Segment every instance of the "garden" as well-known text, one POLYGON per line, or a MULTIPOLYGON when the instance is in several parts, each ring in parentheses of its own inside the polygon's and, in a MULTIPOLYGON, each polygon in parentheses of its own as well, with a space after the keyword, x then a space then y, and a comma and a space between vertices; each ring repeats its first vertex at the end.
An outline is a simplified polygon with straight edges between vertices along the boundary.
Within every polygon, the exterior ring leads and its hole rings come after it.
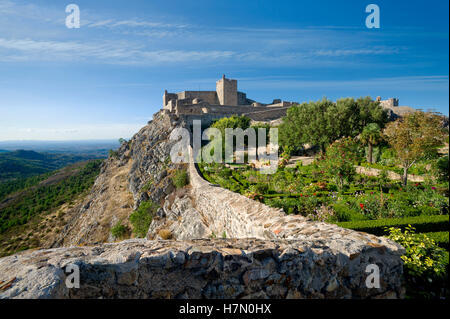
MULTIPOLYGON (((408 297, 442 298, 448 296, 447 274, 448 270, 449 210, 448 155, 441 147, 448 144, 448 129, 442 127, 439 115, 431 113, 417 112, 395 121, 389 121, 378 105, 366 98, 357 100, 343 99, 333 102, 324 100, 292 107, 279 127, 280 143, 280 158, 277 171, 273 174, 262 174, 253 163, 236 164, 206 163, 202 162, 197 165, 204 178, 208 181, 273 207, 281 208, 287 214, 298 214, 313 220, 337 224, 342 227, 388 237, 402 244, 408 250, 403 258, 405 265, 405 275, 408 297), (306 143, 318 147, 312 164, 304 165, 302 161, 290 162, 292 155, 302 154, 306 143), (357 172, 357 167, 376 169, 376 174, 372 176, 357 172), (323 122, 310 120, 313 111, 323 122)), ((216 121, 212 127, 222 128, 224 124, 245 129, 251 127, 249 122, 237 117, 216 121)))

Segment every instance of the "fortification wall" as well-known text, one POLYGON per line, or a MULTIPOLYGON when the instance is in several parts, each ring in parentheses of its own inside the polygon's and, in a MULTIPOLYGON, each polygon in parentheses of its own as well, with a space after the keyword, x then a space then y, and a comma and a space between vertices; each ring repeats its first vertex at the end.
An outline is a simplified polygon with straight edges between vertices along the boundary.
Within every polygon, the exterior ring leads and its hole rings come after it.
POLYGON ((400 257, 405 251, 401 246, 385 238, 340 228, 334 225, 312 221, 300 216, 287 216, 280 210, 275 209, 209 183, 200 176, 190 154, 191 159, 189 167, 192 194, 195 207, 202 215, 205 221, 218 237, 226 235, 227 239, 204 239, 185 241, 130 240, 113 244, 106 244, 89 247, 75 247, 23 252, 16 255, 0 259, 0 282, 7 283, 0 293, 0 298, 268 298, 402 298, 402 261, 400 257), (70 264, 78 265, 80 272, 80 288, 67 288, 66 283, 65 267, 70 264), (380 288, 368 288, 366 284, 368 265, 378 265, 380 288))
POLYGON ((197 98, 202 100, 210 104, 219 104, 218 98, 217 97, 217 93, 214 91, 185 91, 178 94, 178 99, 193 99, 197 98))
POLYGON ((254 121, 269 121, 279 119, 285 116, 286 116, 288 107, 285 107, 281 108, 272 108, 268 110, 264 110, 256 112, 248 113, 243 114, 247 116, 250 118, 254 121))
POLYGON ((94 247, 72 247, 30 252, 0 259, 0 280, 11 280, 12 288, 0 292, 0 298, 168 298, 364 298, 369 297, 382 298, 397 297, 399 284, 396 279, 392 262, 380 265, 381 273, 388 281, 383 280, 381 289, 364 289, 365 273, 359 269, 367 264, 379 260, 379 251, 375 248, 365 251, 363 255, 352 258, 337 254, 330 248, 318 242, 289 240, 267 241, 252 239, 220 239, 185 241, 149 241, 141 239, 112 244, 106 244, 94 247), (68 288, 65 283, 67 277, 65 271, 68 264, 78 265, 80 272, 80 288, 68 288), (354 277, 347 277, 349 273, 354 277))
MULTIPOLYGON (((318 263, 328 265, 320 271, 326 271, 327 282, 335 281, 341 284, 349 280, 355 284, 344 288, 347 292, 347 296, 357 297, 363 297, 373 296, 373 291, 364 288, 365 269, 369 263, 377 264, 385 272, 381 276, 381 282, 388 283, 376 293, 387 293, 392 296, 401 297, 401 285, 402 263, 400 256, 404 251, 401 246, 385 238, 341 228, 335 225, 309 220, 302 216, 286 215, 282 210, 273 208, 247 198, 241 195, 211 184, 201 177, 196 166, 193 162, 191 150, 191 162, 189 166, 190 179, 196 208, 201 211, 210 229, 219 236, 224 235, 228 238, 253 238, 277 242, 281 240, 298 240, 296 250, 300 252, 311 247, 315 247, 313 260, 318 263), (334 259, 336 264, 326 264, 328 257, 334 259)), ((300 270, 300 287, 308 286, 308 280, 314 280, 300 270)), ((314 293, 323 294, 327 289, 327 283, 322 281, 321 288, 314 293)), ((309 294, 301 290, 301 295, 309 294)))

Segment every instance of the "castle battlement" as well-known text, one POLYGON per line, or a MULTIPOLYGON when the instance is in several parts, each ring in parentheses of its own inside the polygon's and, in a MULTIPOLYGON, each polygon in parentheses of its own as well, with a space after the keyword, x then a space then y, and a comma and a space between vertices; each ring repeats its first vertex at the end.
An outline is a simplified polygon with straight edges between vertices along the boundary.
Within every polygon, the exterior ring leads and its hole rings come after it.
POLYGON ((283 101, 279 99, 274 99, 272 103, 268 104, 257 102, 248 98, 246 93, 238 91, 238 81, 234 79, 227 79, 224 74, 216 83, 216 91, 184 91, 177 93, 170 93, 166 90, 163 96, 163 109, 180 115, 195 115, 199 116, 208 114, 212 114, 216 117, 223 117, 235 115, 246 115, 252 118, 251 114, 258 113, 259 120, 261 120, 261 114, 265 114, 268 121, 285 115, 288 107, 299 103, 283 101))

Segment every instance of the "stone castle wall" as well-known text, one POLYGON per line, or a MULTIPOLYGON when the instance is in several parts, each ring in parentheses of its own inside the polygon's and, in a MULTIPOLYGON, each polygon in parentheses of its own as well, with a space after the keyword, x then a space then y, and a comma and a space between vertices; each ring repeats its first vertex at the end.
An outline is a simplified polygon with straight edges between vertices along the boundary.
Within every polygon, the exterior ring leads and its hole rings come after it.
MULTIPOLYGON (((9 288, 0 291, 0 298, 263 298, 402 298, 402 261, 400 257, 405 251, 401 246, 385 238, 340 228, 335 225, 311 221, 301 216, 287 216, 280 210, 272 208, 207 182, 200 175, 191 159, 189 166, 192 201, 207 225, 214 233, 216 238, 180 241, 134 240, 88 247, 74 247, 24 252, 16 255, 0 259, 0 282, 11 283, 9 288), (75 264, 80 268, 81 287, 69 289, 65 284, 66 275, 64 271, 67 264, 75 264), (380 288, 370 288, 366 286, 368 265, 377 265, 380 272, 380 288)), ((165 112, 161 112, 161 117, 169 117, 165 112)))
POLYGON ((188 241, 151 241, 140 239, 90 247, 73 247, 29 252, 0 259, 0 280, 11 282, 12 288, 0 292, 0 298, 78 299, 83 298, 216 298, 368 298, 396 298, 400 292, 399 272, 401 265, 397 259, 380 258, 380 248, 369 248, 359 255, 350 257, 338 253, 324 243, 312 241, 284 240, 273 241, 252 239, 207 239, 188 241), (380 289, 365 289, 365 266, 374 262, 379 264, 383 283, 380 289), (80 288, 67 288, 66 283, 66 265, 78 265, 80 273, 80 288))
POLYGON ((237 84, 237 80, 227 79, 226 79, 224 75, 216 84, 216 90, 220 106, 221 105, 226 105, 237 106, 238 104, 237 84))
POLYGON ((178 98, 179 100, 186 99, 193 99, 197 98, 202 100, 207 103, 212 104, 219 104, 219 99, 218 101, 217 93, 214 91, 184 91, 180 93, 178 93, 178 98))

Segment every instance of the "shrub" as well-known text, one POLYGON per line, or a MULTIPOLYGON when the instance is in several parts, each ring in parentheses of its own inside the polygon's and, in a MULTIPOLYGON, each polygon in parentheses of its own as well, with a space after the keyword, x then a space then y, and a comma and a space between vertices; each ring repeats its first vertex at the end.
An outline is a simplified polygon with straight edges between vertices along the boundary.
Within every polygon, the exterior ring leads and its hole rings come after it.
POLYGON ((267 184, 259 182, 259 183, 252 185, 249 187, 249 191, 252 192, 260 194, 264 194, 267 193, 269 188, 267 184))
POLYGON ((111 229, 111 234, 116 238, 122 238, 127 234, 129 230, 127 226, 123 225, 121 222, 117 222, 111 229))
POLYGON ((360 220, 364 219, 364 216, 359 212, 353 208, 343 202, 338 202, 332 205, 335 212, 335 216, 338 222, 344 222, 349 221, 360 220))
POLYGON ((393 227, 389 228, 389 238, 395 241, 404 247, 407 252, 401 257, 404 262, 405 275, 407 292, 408 297, 415 298, 419 297, 432 298, 437 298, 448 297, 448 278, 447 274, 448 264, 448 252, 438 246, 433 239, 424 234, 419 234, 415 233, 415 229, 409 225, 403 232, 398 228, 393 227))
POLYGON ((109 151, 109 157, 117 159, 119 157, 119 153, 118 151, 110 150, 109 151))
POLYGON ((159 235, 163 240, 167 240, 172 239, 173 236, 171 231, 167 229, 161 229, 158 233, 159 235))
POLYGON ((354 165, 357 161, 356 149, 356 145, 351 138, 344 138, 333 143, 327 150, 325 156, 319 163, 321 170, 336 182, 341 189, 345 182, 350 182, 356 173, 354 165))
POLYGON ((311 215, 309 214, 314 214, 316 209, 324 203, 316 196, 312 196, 306 195, 308 196, 301 196, 299 200, 299 204, 297 206, 298 213, 304 216, 311 215))
POLYGON ((389 230, 389 234, 388 238, 394 240, 406 249, 405 255, 401 257, 404 262, 404 267, 410 275, 419 276, 425 274, 442 275, 445 271, 444 254, 442 248, 438 247, 434 241, 424 234, 415 234, 415 228, 410 225, 408 225, 403 233, 400 228, 390 227, 389 230))
POLYGON ((177 189, 181 188, 185 186, 189 183, 188 174, 186 170, 184 169, 179 169, 181 170, 177 170, 172 178, 172 181, 174 185, 177 189))
POLYGON ((449 157, 448 155, 438 159, 434 164, 433 167, 433 172, 436 178, 440 181, 448 181, 449 177, 449 157))
POLYGON ((449 215, 444 216, 440 215, 438 216, 423 216, 403 218, 398 218, 375 220, 354 221, 338 223, 338 226, 368 233, 380 236, 385 235, 385 227, 397 227, 403 229, 405 229, 409 224, 414 226, 417 230, 417 232, 433 232, 448 231, 449 227, 449 215))
POLYGON ((308 215, 307 217, 311 218, 313 220, 323 222, 333 220, 335 220, 336 216, 335 217, 335 212, 332 208, 328 206, 322 205, 323 206, 314 209, 313 213, 308 215))
POLYGON ((131 214, 129 219, 131 224, 133 228, 133 232, 137 237, 142 238, 146 236, 154 214, 159 207, 159 206, 151 201, 146 201, 141 203, 138 209, 131 214))
POLYGON ((299 201, 297 199, 293 198, 273 198, 271 199, 267 199, 265 200, 265 204, 269 206, 283 209, 284 212, 288 214, 294 214, 298 213, 297 206, 299 205, 299 201))
POLYGON ((395 152, 392 148, 386 147, 382 150, 380 157, 380 164, 390 166, 395 165, 396 161, 396 156, 395 152))
POLYGON ((427 236, 435 241, 440 247, 445 249, 448 250, 449 248, 449 232, 447 231, 443 232, 434 232, 426 233, 427 236))

